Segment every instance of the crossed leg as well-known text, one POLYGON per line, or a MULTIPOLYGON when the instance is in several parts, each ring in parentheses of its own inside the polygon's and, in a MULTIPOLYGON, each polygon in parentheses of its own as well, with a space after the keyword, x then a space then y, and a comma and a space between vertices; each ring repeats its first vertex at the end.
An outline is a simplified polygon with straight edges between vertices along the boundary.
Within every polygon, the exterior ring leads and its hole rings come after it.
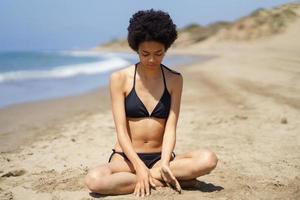
MULTIPOLYGON (((135 187, 136 181, 136 177, 134 169, 131 163, 123 158, 121 155, 115 154, 112 158, 111 162, 106 164, 101 165, 89 171, 85 178, 85 182, 88 188, 93 192, 103 194, 126 194, 133 193, 135 187)), ((170 162, 170 168, 174 175, 180 183, 180 184, 198 177, 209 173, 216 167, 218 160, 215 154, 208 150, 201 149, 175 156, 175 159, 170 162)), ((154 183, 158 186, 164 186, 161 182, 162 178, 160 174, 160 167, 161 161, 158 161, 150 170, 150 172, 155 179, 158 180, 154 183)))

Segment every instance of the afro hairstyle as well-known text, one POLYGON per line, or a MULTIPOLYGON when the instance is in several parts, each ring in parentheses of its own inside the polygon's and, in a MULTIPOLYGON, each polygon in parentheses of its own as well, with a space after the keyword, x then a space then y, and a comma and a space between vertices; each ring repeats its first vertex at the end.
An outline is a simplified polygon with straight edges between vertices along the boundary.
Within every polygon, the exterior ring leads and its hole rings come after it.
POLYGON ((166 51, 170 47, 177 38, 177 33, 176 26, 173 22, 169 14, 163 11, 150 9, 151 10, 143 10, 139 11, 132 15, 130 19, 128 29, 127 27, 128 33, 127 39, 129 45, 133 50, 137 52, 140 43, 147 41, 153 41, 163 43, 166 51))

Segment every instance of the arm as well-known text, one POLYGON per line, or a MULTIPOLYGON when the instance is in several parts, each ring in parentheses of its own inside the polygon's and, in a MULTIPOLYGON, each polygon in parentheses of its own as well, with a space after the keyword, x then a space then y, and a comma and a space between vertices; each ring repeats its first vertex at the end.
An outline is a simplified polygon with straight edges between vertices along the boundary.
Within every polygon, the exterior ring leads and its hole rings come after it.
POLYGON ((134 166, 135 170, 140 166, 142 162, 135 151, 134 150, 131 142, 131 138, 129 136, 126 123, 126 119, 124 103, 125 93, 124 87, 126 79, 125 80, 125 75, 124 75, 119 72, 116 72, 111 75, 110 80, 110 92, 112 105, 112 109, 114 121, 117 133, 117 137, 120 145, 123 151, 134 166))
POLYGON ((135 187, 134 194, 138 196, 141 194, 143 196, 145 194, 149 195, 150 191, 150 187, 149 183, 155 187, 152 177, 149 170, 145 165, 140 159, 134 149, 132 145, 131 139, 129 136, 126 123, 126 118, 124 102, 125 96, 125 91, 123 87, 125 84, 126 79, 125 75, 124 75, 119 72, 116 72, 111 75, 110 80, 110 90, 113 116, 117 133, 117 137, 120 145, 123 151, 133 165, 136 172, 137 178, 137 182, 135 187))
POLYGON ((181 75, 180 76, 176 76, 176 77, 173 81, 173 86, 171 92, 171 106, 169 116, 166 123, 165 130, 163 138, 162 151, 162 159, 161 157, 162 162, 162 166, 169 166, 169 162, 171 157, 171 155, 174 149, 176 141, 176 128, 180 110, 181 99, 183 84, 183 79, 181 75))
POLYGON ((176 78, 173 82, 171 90, 171 107, 170 111, 169 116, 166 123, 162 147, 162 159, 161 157, 162 162, 160 171, 163 179, 167 184, 169 186, 173 188, 180 193, 181 193, 181 187, 175 176, 173 174, 169 166, 169 164, 172 152, 175 146, 176 140, 176 128, 179 115, 180 107, 183 82, 182 76, 181 75, 176 77, 176 78))

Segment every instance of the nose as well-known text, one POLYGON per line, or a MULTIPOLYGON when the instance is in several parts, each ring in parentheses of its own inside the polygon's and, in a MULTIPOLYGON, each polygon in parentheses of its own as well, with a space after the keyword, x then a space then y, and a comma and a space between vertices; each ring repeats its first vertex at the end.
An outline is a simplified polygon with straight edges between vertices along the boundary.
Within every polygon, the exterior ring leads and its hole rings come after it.
POLYGON ((149 61, 149 62, 153 63, 151 62, 154 62, 154 56, 150 56, 149 61))

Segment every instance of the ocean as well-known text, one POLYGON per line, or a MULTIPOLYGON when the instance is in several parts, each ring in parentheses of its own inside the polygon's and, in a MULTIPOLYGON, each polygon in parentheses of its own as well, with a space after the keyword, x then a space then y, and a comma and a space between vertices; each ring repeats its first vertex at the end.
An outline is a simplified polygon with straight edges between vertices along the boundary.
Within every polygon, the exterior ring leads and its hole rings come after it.
MULTIPOLYGON (((114 71, 128 66, 137 62, 139 57, 134 53, 105 53, 77 51, 39 51, 37 52, 0 52, 0 108, 22 103, 51 99, 82 94, 108 84, 109 75, 114 71)), ((166 65, 177 65, 192 62, 196 58, 187 56, 172 56, 166 56, 163 63, 166 65)))

